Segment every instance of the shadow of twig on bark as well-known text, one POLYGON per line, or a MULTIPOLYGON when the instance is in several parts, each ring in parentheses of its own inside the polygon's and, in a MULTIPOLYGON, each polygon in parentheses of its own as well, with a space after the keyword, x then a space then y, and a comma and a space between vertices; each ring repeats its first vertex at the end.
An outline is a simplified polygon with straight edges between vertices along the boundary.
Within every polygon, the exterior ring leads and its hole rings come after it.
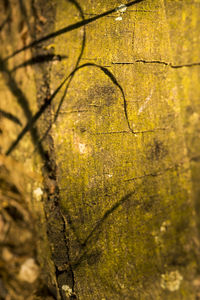
MULTIPOLYGON (((30 131, 35 144, 44 158, 45 157, 41 142, 48 133, 51 128, 51 124, 41 140, 38 137, 37 130, 33 127, 36 122, 47 108, 52 102, 55 97, 60 90, 69 78, 68 84, 62 97, 55 116, 54 121, 55 122, 58 116, 59 111, 62 104, 66 95, 68 88, 76 72, 80 69, 91 66, 96 67, 103 71, 105 75, 109 77, 113 83, 119 88, 122 94, 124 103, 124 111, 129 130, 133 133, 134 132, 130 125, 127 112, 127 104, 124 92, 121 86, 117 80, 111 72, 106 68, 102 66, 90 63, 87 63, 81 66, 78 66, 85 47, 86 36, 84 32, 82 47, 80 55, 77 61, 75 69, 67 76, 51 96, 45 102, 41 107, 37 113, 32 117, 29 110, 25 109, 26 111, 25 113, 28 117, 28 121, 26 126, 22 130, 16 139, 9 148, 6 153, 7 156, 13 151, 20 141, 28 131, 30 131)), ((6 66, 5 65, 4 61, 14 56, 18 53, 32 47, 41 42, 57 36, 64 33, 68 32, 86 25, 98 19, 108 15, 116 11, 116 8, 113 9, 89 19, 84 19, 81 21, 66 27, 62 29, 48 35, 47 36, 33 42, 27 46, 14 52, 13 54, 5 59, 0 61, 1 65, 6 66)), ((17 94, 21 94, 22 96, 22 91, 18 88, 16 88, 16 82, 13 86, 14 81, 11 77, 10 71, 6 70, 9 75, 11 81, 9 84, 12 88, 15 84, 15 90, 17 90, 17 94)), ((81 14, 82 18, 84 18, 82 10, 79 4, 75 0, 70 0, 79 10, 81 14)), ((142 0, 136 0, 126 4, 127 8, 128 7, 135 4, 144 1, 142 0)), ((23 101, 24 102, 27 106, 27 101, 23 101)), ((26 100, 23 95, 22 99, 26 100)), ((3 70, 5 71, 5 66, 3 70)))
POLYGON ((17 69, 22 68, 27 66, 31 66, 37 64, 41 64, 47 62, 56 61, 60 61, 69 57, 65 55, 46 54, 43 55, 38 55, 24 62, 23 63, 16 66, 11 70, 11 72, 15 72, 17 69))
MULTIPOLYGON (((131 132, 134 133, 130 126, 127 111, 127 104, 124 92, 122 87, 118 82, 114 75, 105 67, 98 65, 89 63, 79 66, 80 61, 86 44, 86 34, 84 29, 81 51, 76 63, 74 70, 63 80, 52 95, 44 100, 44 104, 39 109, 36 114, 32 115, 28 100, 24 93, 19 87, 13 77, 12 72, 19 68, 29 65, 34 65, 34 64, 52 60, 51 55, 40 55, 22 63, 14 68, 12 71, 8 71, 5 61, 19 53, 35 46, 44 41, 57 36, 82 27, 86 25, 110 14, 116 11, 115 8, 91 18, 87 19, 84 18, 83 12, 79 4, 74 0, 68 0, 76 6, 79 11, 82 18, 82 21, 76 23, 59 30, 33 42, 23 48, 16 51, 4 60, 0 59, 0 69, 5 75, 7 85, 23 110, 27 120, 27 124, 22 130, 16 139, 7 150, 6 155, 11 154, 26 133, 30 131, 33 143, 38 149, 41 156, 44 160, 44 163, 48 159, 41 143, 39 133, 36 126, 36 122, 51 104, 55 97, 64 85, 67 83, 65 90, 58 106, 54 121, 55 122, 58 116, 59 112, 68 90, 69 86, 73 79, 76 72, 86 67, 94 67, 102 71, 120 91, 122 95, 124 103, 124 112, 128 126, 131 132)), ((135 192, 132 192, 123 197, 108 210, 104 214, 100 220, 96 224, 92 230, 81 245, 79 254, 75 262, 71 264, 71 268, 75 268, 79 266, 81 262, 85 260, 90 261, 91 264, 100 257, 101 253, 97 250, 94 252, 90 251, 87 246, 91 243, 98 241, 102 226, 108 217, 121 205, 130 198, 130 196, 135 192)), ((127 4, 127 7, 143 1, 144 0, 136 0, 127 4)), ((23 9, 23 0, 18 0, 22 5, 22 11, 23 9)), ((47 135, 51 127, 51 123, 47 133, 47 135)), ((63 233, 65 235, 64 230, 63 233)), ((66 248, 67 250, 67 243, 66 248)))
MULTIPOLYGON (((6 64, 4 62, 0 56, 0 70, 4 76, 6 84, 11 92, 16 98, 18 103, 22 109, 26 118, 28 122, 33 118, 29 103, 27 98, 23 92, 19 87, 16 82, 11 73, 7 68, 6 64)), ((32 140, 35 145, 39 139, 39 134, 35 124, 34 123, 35 127, 30 127, 30 131, 32 140)), ((43 148, 41 144, 38 146, 38 150, 40 154, 43 159, 47 159, 43 148)), ((7 155, 11 152, 9 151, 7 152, 6 155, 7 155)))
MULTIPOLYGON (((45 41, 58 36, 74 30, 89 24, 95 21, 111 14, 115 12, 117 8, 113 8, 113 9, 97 15, 91 18, 85 19, 76 23, 72 24, 68 26, 58 30, 43 37, 39 39, 34 41, 28 45, 18 50, 17 50, 10 55, 5 58, 5 60, 7 60, 21 52, 22 52, 39 44, 45 41)), ((141 2, 145 0, 134 0, 136 1, 132 1, 126 4, 127 7, 129 7, 133 5, 141 2)))
MULTIPOLYGON (((16 139, 11 145, 7 151, 6 150, 6 155, 10 155, 24 136, 28 131, 32 131, 34 129, 33 125, 34 126, 36 122, 41 116, 47 108, 52 102, 52 101, 62 87, 65 83, 68 78, 61 83, 61 84, 52 95, 49 99, 46 99, 46 101, 41 107, 37 113, 28 121, 26 125, 22 130, 16 139)), ((42 144, 37 142, 40 140, 37 136, 37 138, 34 137, 33 141, 36 146, 40 149, 38 150, 43 149, 42 144)), ((46 156, 42 155, 43 158, 46 158, 44 157, 46 156)))
POLYGON ((6 118, 15 123, 21 126, 22 126, 22 124, 18 117, 17 117, 11 113, 9 112, 3 111, 5 110, 0 109, 0 118, 1 116, 6 118))
POLYGON ((94 251, 91 247, 91 243, 94 244, 96 243, 99 237, 100 232, 101 234, 101 229, 104 223, 110 215, 116 211, 121 205, 130 199, 131 196, 135 194, 135 191, 129 193, 124 196, 118 201, 109 209, 105 212, 101 218, 97 221, 95 226, 94 227, 82 243, 75 228, 69 213, 68 213, 65 208, 64 215, 65 213, 65 218, 67 222, 74 234, 76 238, 76 242, 78 242, 80 248, 79 253, 77 259, 76 258, 74 262, 71 262, 71 266, 73 270, 77 268, 83 261, 91 260, 93 260, 93 258, 98 258, 102 255, 99 251, 95 252, 94 251))
MULTIPOLYGON (((69 75, 62 82, 51 96, 41 107, 37 113, 31 118, 29 117, 27 124, 22 130, 21 132, 16 139, 11 145, 7 151, 6 150, 6 155, 9 155, 15 148, 26 133, 31 130, 36 122, 40 117, 45 110, 49 107, 52 102, 54 98, 63 86, 67 81, 69 79, 70 79, 68 84, 66 87, 57 111, 57 113, 55 117, 54 122, 56 121, 60 108, 61 105, 64 99, 73 76, 69 75)), ((83 40, 82 43, 81 51, 78 58, 75 68, 75 70, 78 66, 84 51, 86 40, 86 33, 84 28, 83 40)), ((26 66, 27 63, 32 64, 37 63, 38 60, 42 59, 47 60, 51 58, 51 55, 47 56, 38 56, 40 57, 33 58, 27 62, 23 63, 22 66, 26 66)), ((84 19, 84 15, 82 10, 79 4, 74 0, 70 0, 71 3, 75 5, 75 6, 79 11, 82 18, 83 19, 84 19)), ((42 148, 42 142, 44 138, 35 140, 34 145, 35 143, 35 149, 42 148)), ((52 126, 52 124, 50 124, 44 136, 46 137, 52 126)), ((3 59, 0 63, 2 62, 2 67, 4 64, 3 59)), ((43 154, 43 158, 45 158, 44 156, 43 154)))
POLYGON ((117 208, 125 202, 130 199, 130 197, 136 192, 134 191, 129 193, 124 196, 109 209, 106 211, 102 217, 97 223, 90 233, 86 238, 84 242, 82 244, 84 248, 90 241, 91 241, 94 236, 94 234, 98 232, 99 233, 95 235, 95 238, 97 238, 100 231, 99 231, 105 221, 111 214, 115 212, 117 208))
MULTIPOLYGON (((127 111, 127 104, 125 96, 123 89, 114 76, 108 69, 99 65, 91 63, 86 63, 76 68, 71 74, 67 76, 51 96, 41 107, 39 110, 32 118, 22 130, 21 132, 16 139, 9 148, 6 153, 6 155, 9 155, 15 148, 27 132, 33 129, 35 127, 33 127, 36 122, 41 116, 45 110, 49 107, 55 97, 60 90, 67 81, 67 80, 72 78, 77 71, 84 68, 85 67, 95 67, 99 69, 104 72, 104 74, 110 78, 113 83, 114 84, 118 87, 122 95, 124 103, 124 110, 125 116, 127 123, 130 132, 135 133, 131 127, 129 121, 127 111)), ((35 145, 36 145, 40 148, 41 147, 41 143, 39 139, 37 139, 35 145)), ((64 97, 67 91, 67 89, 66 89, 60 103, 64 100, 64 97)), ((48 128, 47 133, 46 131, 45 136, 49 132, 50 128, 48 128)), ((59 111, 57 109, 56 120, 59 111)), ((61 105, 62 104, 59 104, 59 110, 61 106, 61 105)), ((69 85, 69 83, 67 87, 68 89, 69 85)))
MULTIPOLYGON (((66 87, 62 96, 55 114, 53 122, 51 123, 41 139, 38 142, 38 144, 43 142, 47 136, 51 129, 53 124, 55 123, 58 117, 59 113, 60 110, 63 103, 69 87, 72 81, 75 74, 75 73, 71 76, 67 77, 67 81, 69 79, 68 83, 67 83, 66 87)), ((80 54, 78 58, 74 69, 72 72, 73 73, 78 67, 84 51, 86 43, 86 31, 84 26, 83 30, 83 34, 81 50, 80 54)), ((80 5, 74 0, 67 0, 70 2, 76 7, 80 14, 82 19, 84 20, 84 14, 82 9, 80 5)), ((36 149, 35 147, 34 152, 36 151, 37 147, 36 145, 36 149)))

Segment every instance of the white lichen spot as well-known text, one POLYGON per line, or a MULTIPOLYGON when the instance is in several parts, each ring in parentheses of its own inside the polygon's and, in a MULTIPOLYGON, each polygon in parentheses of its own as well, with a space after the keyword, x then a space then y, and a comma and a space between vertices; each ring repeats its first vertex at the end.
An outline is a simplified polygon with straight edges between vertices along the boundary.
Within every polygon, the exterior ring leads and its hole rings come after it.
POLYGON ((114 19, 117 21, 122 21, 122 17, 120 16, 114 19))
POLYGON ((161 287, 164 289, 166 289, 172 292, 178 290, 180 286, 181 282, 183 279, 182 275, 180 274, 178 270, 170 272, 168 272, 161 275, 161 287))
POLYGON ((83 154, 87 152, 86 145, 82 143, 79 143, 78 145, 80 153, 83 154))
POLYGON ((62 288, 62 290, 64 290, 66 294, 67 298, 68 297, 72 296, 73 293, 71 288, 67 285, 63 285, 62 288))
POLYGON ((116 9, 117 14, 118 12, 118 17, 115 18, 116 21, 121 21, 122 20, 122 16, 125 12, 127 10, 127 6, 124 4, 119 5, 116 9))
POLYGON ((43 194, 43 192, 41 188, 39 187, 37 188, 33 191, 33 193, 34 195, 37 200, 40 201, 43 194))
POLYGON ((20 269, 19 274, 18 276, 21 281, 25 281, 29 283, 33 283, 37 278, 39 274, 39 268, 37 264, 36 264, 34 259, 33 258, 29 258, 22 264, 20 269))
POLYGON ((164 221, 161 226, 160 229, 160 231, 164 233, 165 232, 166 232, 171 223, 168 219, 167 221, 164 221))
POLYGON ((119 5, 116 9, 116 11, 121 12, 119 13, 123 13, 127 10, 127 6, 124 4, 119 5))

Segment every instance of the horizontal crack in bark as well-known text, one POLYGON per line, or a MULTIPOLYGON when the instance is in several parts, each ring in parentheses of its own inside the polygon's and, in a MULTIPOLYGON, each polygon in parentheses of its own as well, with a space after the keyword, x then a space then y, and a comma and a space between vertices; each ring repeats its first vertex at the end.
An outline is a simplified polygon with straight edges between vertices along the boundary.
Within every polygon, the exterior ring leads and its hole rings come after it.
MULTIPOLYGON (((125 182, 132 181, 133 181, 147 177, 155 177, 159 176, 164 175, 167 171, 176 170, 181 167, 182 164, 183 166, 183 162, 179 162, 181 163, 175 164, 175 165, 164 169, 154 173, 145 174, 137 177, 135 177, 128 179, 124 180, 125 182)), ((185 171, 189 170, 185 168, 183 170, 185 171)))
MULTIPOLYGON (((125 131, 117 131, 107 132, 103 132, 89 133, 92 135, 99 135, 114 134, 121 134, 126 133, 130 134, 132 132, 128 131, 124 130, 125 131)), ((151 133, 157 131, 163 131, 169 129, 167 128, 158 128, 150 130, 134 131, 135 135, 136 134, 151 133)))
POLYGON ((141 63, 150 64, 160 64, 168 66, 175 69, 180 68, 187 67, 200 66, 200 62, 184 64, 179 65, 175 65, 169 62, 166 62, 157 60, 153 60, 151 61, 139 59, 140 60, 137 60, 133 62, 112 62, 112 64, 127 65, 133 65, 133 64, 141 62, 141 63))

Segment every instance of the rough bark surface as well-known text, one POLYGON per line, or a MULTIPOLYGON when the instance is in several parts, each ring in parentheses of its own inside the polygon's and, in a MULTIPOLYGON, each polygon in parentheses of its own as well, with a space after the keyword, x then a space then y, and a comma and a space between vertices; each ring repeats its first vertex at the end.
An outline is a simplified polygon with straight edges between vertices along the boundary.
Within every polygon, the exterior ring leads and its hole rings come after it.
MULTIPOLYGON (((44 191, 43 200, 31 205, 38 216, 38 224, 43 224, 37 248, 40 265, 44 271, 47 284, 53 294, 56 289, 58 299, 103 300, 120 299, 200 299, 199 249, 199 215, 200 145, 199 138, 200 126, 199 115, 200 39, 200 1, 156 0, 128 1, 125 7, 119 0, 101 1, 72 0, 46 1, 34 1, 35 23, 35 32, 28 32, 33 39, 22 45, 18 43, 18 38, 13 38, 15 45, 1 32, 8 50, 2 51, 1 64, 7 87, 2 83, 2 92, 10 95, 3 102, 3 109, 13 113, 20 107, 9 93, 18 94, 18 99, 23 99, 21 90, 27 97, 32 112, 19 113, 18 118, 24 125, 39 108, 43 113, 13 149, 8 147, 21 131, 4 118, 3 123, 7 129, 2 151, 21 161, 26 157, 27 168, 33 168, 40 173, 43 164, 44 191), (33 67, 28 66, 28 79, 24 73, 27 68, 18 68, 12 79, 8 70, 29 59, 30 48, 34 57, 44 58, 33 67), (7 65, 2 59, 21 47, 27 48, 9 58, 7 65), (38 150, 33 159, 27 160, 36 145, 38 150), (21 82, 20 92, 13 83, 14 79, 21 82)), ((42 184, 35 181, 33 190, 42 184)))

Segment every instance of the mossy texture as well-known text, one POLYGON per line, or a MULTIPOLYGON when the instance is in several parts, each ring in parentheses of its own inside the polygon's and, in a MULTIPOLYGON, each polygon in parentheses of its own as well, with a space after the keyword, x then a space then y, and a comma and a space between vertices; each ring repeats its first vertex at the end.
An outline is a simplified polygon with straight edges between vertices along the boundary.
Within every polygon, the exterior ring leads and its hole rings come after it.
MULTIPOLYGON (((69 85, 53 132, 58 168, 58 179, 61 195, 62 210, 66 223, 66 232, 70 245, 70 257, 75 279, 75 291, 79 299, 196 299, 198 287, 191 285, 197 273, 194 248, 195 230, 195 197, 197 197, 198 167, 198 158, 191 163, 192 156, 199 156, 199 139, 198 135, 199 119, 199 37, 199 20, 200 6, 198 1, 156 1, 142 1, 130 7, 122 14, 122 21, 117 21, 118 11, 114 13, 55 39, 55 53, 68 56, 67 60, 53 66, 51 77, 51 84, 53 91, 65 76, 69 75, 77 65, 78 60, 79 65, 88 64, 75 72, 69 85), (178 278, 176 283, 162 284, 162 278, 174 278, 178 278), (107 72, 103 72, 99 66, 106 68, 107 72)), ((79 21, 83 17, 73 1, 60 1, 57 5, 56 30, 79 21)), ((85 19, 121 5, 120 1, 89 1, 79 0, 85 19)), ((65 91, 64 87, 55 100, 54 113, 65 91)))
MULTIPOLYGON (((66 300, 72 296, 81 300, 176 299, 192 300, 200 297, 199 265, 198 260, 200 247, 198 240, 199 218, 200 174, 199 169, 200 153, 199 131, 200 65, 199 30, 200 0, 181 1, 175 0, 145 0, 125 8, 120 1, 52 0, 45 4, 38 0, 36 6, 41 14, 36 13, 38 36, 40 37, 85 19, 93 18, 99 14, 116 8, 115 12, 45 42, 35 53, 52 53, 57 57, 50 63, 35 66, 35 75, 31 66, 11 70, 32 57, 29 50, 21 52, 8 62, 0 80, 1 109, 17 116, 23 126, 39 108, 58 87, 65 78, 69 77, 39 121, 35 125, 41 138, 51 122, 56 120, 43 146, 49 157, 51 172, 44 172, 45 194, 40 177, 34 180, 25 179, 28 194, 33 190, 42 191, 45 204, 33 197, 30 205, 41 229, 38 239, 38 253, 40 265, 46 271, 47 285, 52 286, 58 276, 63 277, 57 282, 63 296, 66 291, 66 300), (21 95, 27 100, 28 110, 22 108, 21 95), (68 268, 71 272, 67 283, 63 275, 68 268)), ((1 36, 6 46, 1 52, 1 59, 13 51, 29 44, 30 39, 26 40, 28 29, 20 22, 21 14, 17 9, 18 1, 14 2, 12 13, 15 20, 11 25, 11 36, 2 30, 1 36)), ((24 164, 26 170, 41 174, 41 159, 38 154, 32 155, 36 145, 32 143, 30 131, 20 142, 11 156, 24 164)), ((6 151, 21 130, 20 125, 3 118, 2 123, 2 154, 6 151)), ((34 8, 27 3, 27 12, 34 8)))

